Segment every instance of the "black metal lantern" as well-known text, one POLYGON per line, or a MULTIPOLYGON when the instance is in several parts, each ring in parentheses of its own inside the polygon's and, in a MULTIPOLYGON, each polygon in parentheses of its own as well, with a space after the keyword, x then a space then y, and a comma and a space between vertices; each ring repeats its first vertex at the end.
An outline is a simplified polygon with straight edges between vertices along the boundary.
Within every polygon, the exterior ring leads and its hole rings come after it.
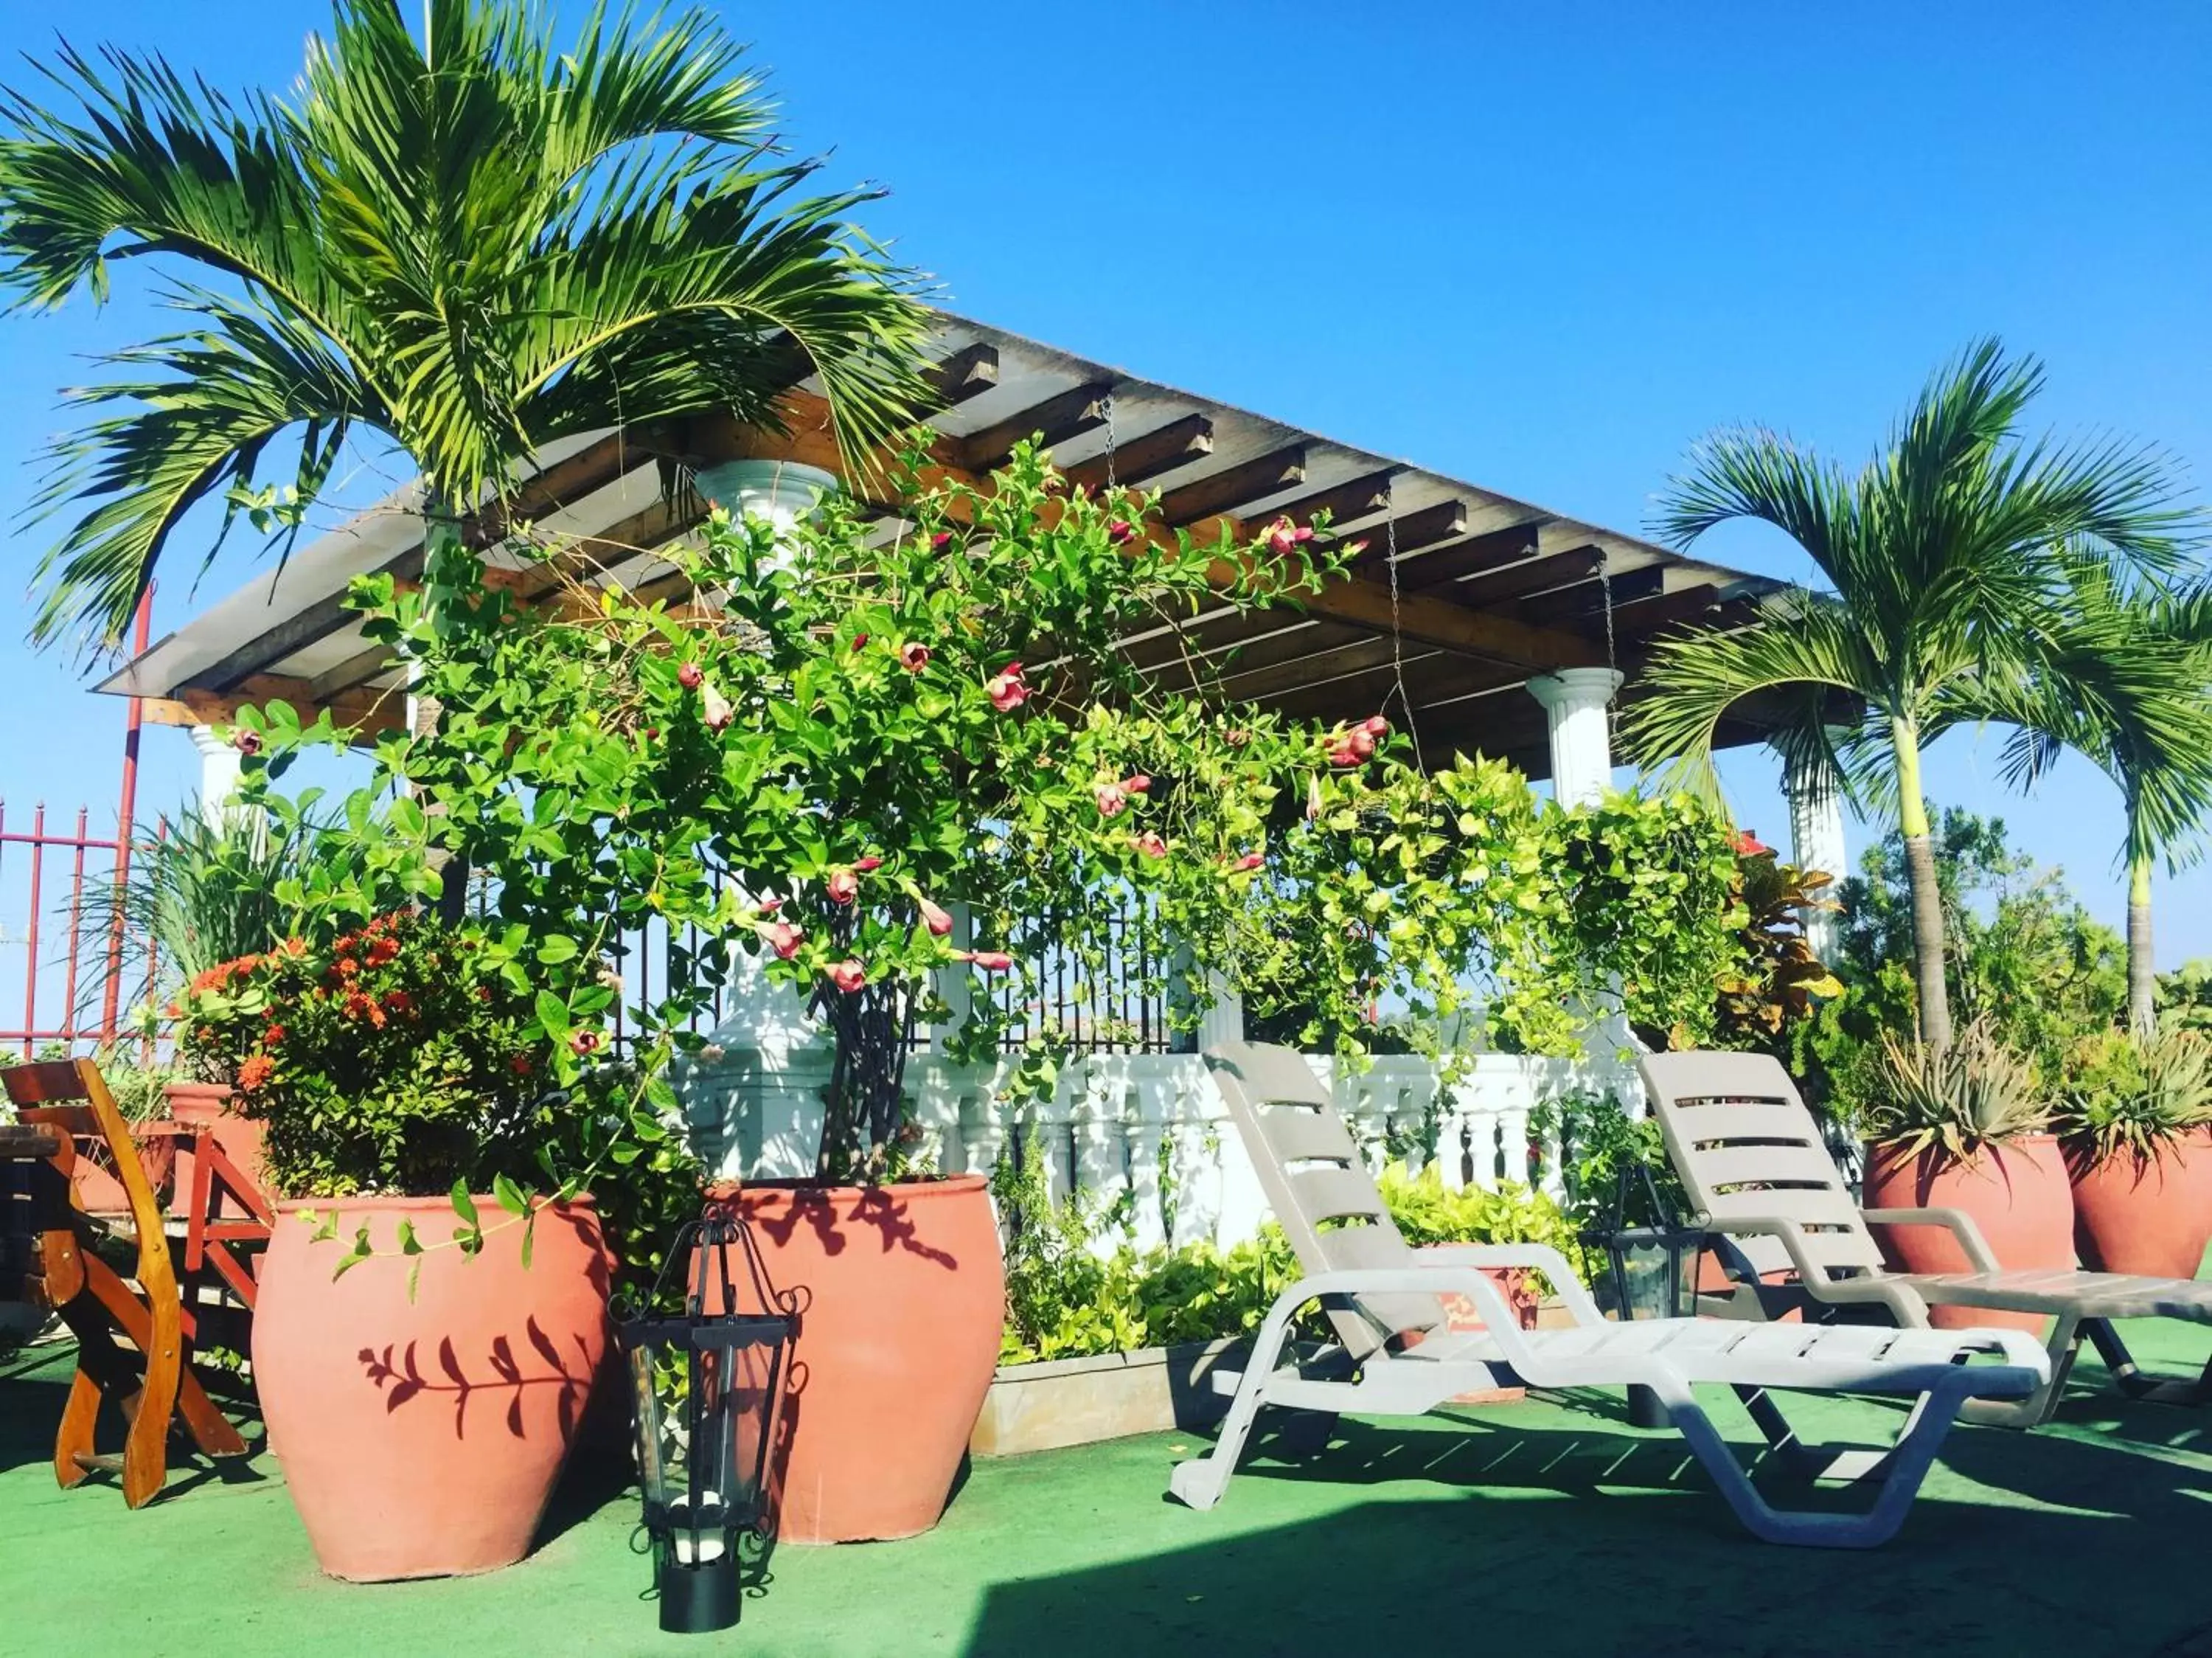
POLYGON ((714 1188, 702 1217, 678 1230, 662 1275, 688 1257, 689 1286, 682 1314, 628 1319, 619 1326, 634 1389, 644 1524, 652 1539, 662 1630, 699 1633, 732 1626, 738 1620, 741 1592, 740 1544, 749 1536, 766 1539, 770 1521, 766 1481, 793 1327, 793 1303, 769 1286, 755 1244, 738 1212, 734 1187, 714 1188))
MULTIPOLYGON (((1613 1210, 1606 1228, 1580 1234, 1583 1247, 1605 1260, 1605 1279, 1599 1286, 1601 1301, 1607 1301, 1621 1320, 1683 1318, 1695 1316, 1698 1269, 1708 1236, 1702 1225, 1677 1223, 1661 1198, 1648 1164, 1624 1161, 1619 1171, 1613 1210), (1632 1170, 1641 1179, 1647 1222, 1632 1225, 1630 1212, 1632 1170)), ((1642 1429, 1668 1426, 1664 1408, 1649 1388, 1632 1385, 1627 1390, 1631 1423, 1642 1429)))

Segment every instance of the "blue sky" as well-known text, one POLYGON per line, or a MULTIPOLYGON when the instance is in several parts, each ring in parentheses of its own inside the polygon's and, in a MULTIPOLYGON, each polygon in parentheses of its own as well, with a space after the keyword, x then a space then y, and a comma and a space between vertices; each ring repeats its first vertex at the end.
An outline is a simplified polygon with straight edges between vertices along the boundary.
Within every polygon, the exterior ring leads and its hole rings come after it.
MULTIPOLYGON (((834 150, 825 177, 891 186, 867 221, 974 316, 1579 516, 1634 531, 1689 442, 1717 423, 1759 418, 1856 460, 1936 363, 1984 332, 2045 358, 2051 383, 2039 415, 2060 430, 2106 429, 2161 442, 2212 495, 2212 11, 2197 5, 1536 7, 1273 3, 821 7, 773 1, 725 9, 774 74, 795 146, 834 150)), ((33 798, 112 817, 120 750, 121 705, 84 695, 72 662, 0 646, 0 692, 15 710, 0 777, 11 823, 33 798)), ((2090 768, 2071 762, 2031 802, 2006 795, 1990 741, 1954 737, 1931 756, 1934 798, 1998 813, 2107 920, 2120 916, 2118 798, 2090 768)), ((226 85, 288 83, 322 0, 106 0, 73 38, 155 49, 226 85)), ((0 506, 29 498, 32 454, 59 423, 51 392, 84 375, 82 353, 151 332, 135 296, 105 313, 0 318, 10 397, 0 407, 0 506)), ((2160 963, 2212 952, 2212 874, 2160 883, 2160 963)), ((1741 820, 1776 841, 1787 831, 1769 756, 1747 751, 1727 768, 1741 820)), ((145 740, 145 804, 174 803, 198 775, 185 734, 153 729, 145 740)), ((1807 574, 1788 545, 1747 532, 1711 538, 1713 557, 1784 577, 1807 574)), ((51 49, 52 11, 12 6, 0 15, 0 58, 51 49)), ((8 514, 7 551, 21 582, 53 532, 8 514)), ((193 547, 179 546, 158 619, 182 620, 193 547)), ((203 604, 245 567, 238 551, 203 583, 203 604)))

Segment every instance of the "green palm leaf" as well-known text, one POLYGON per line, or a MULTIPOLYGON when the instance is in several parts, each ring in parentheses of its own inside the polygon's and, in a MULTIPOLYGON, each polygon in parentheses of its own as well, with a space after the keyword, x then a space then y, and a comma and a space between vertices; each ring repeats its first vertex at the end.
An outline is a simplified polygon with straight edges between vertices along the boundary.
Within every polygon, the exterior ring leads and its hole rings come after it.
POLYGON ((819 379, 848 461, 864 461, 926 403, 919 354, 929 324, 913 277, 849 222, 873 192, 804 193, 819 163, 781 157, 768 143, 773 112, 737 43, 702 9, 648 16, 596 9, 567 50, 556 52, 549 10, 532 0, 437 0, 418 40, 392 0, 337 0, 328 36, 311 40, 300 89, 289 98, 228 99, 152 58, 62 51, 31 88, 0 96, 0 288, 16 305, 53 306, 81 289, 105 301, 117 260, 153 258, 198 275, 185 303, 204 314, 191 332, 115 355, 118 377, 75 395, 96 417, 59 444, 40 507, 80 514, 40 568, 34 637, 44 642, 79 624, 100 643, 117 640, 182 515, 250 482, 262 463, 304 437, 292 482, 312 495, 348 435, 373 428, 413 457, 431 501, 451 507, 495 497, 548 439, 710 410, 772 423, 778 393, 810 370, 819 379))

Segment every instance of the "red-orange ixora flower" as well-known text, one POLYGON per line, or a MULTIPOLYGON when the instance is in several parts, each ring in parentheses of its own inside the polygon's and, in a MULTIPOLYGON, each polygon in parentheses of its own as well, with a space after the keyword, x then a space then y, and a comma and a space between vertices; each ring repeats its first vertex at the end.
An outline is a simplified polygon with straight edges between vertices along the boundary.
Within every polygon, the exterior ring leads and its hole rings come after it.
POLYGON ((268 1082, 275 1069, 274 1062, 264 1055, 254 1054, 248 1057, 240 1063, 236 1076, 237 1084, 241 1092, 255 1093, 268 1082))
POLYGON ((281 1024, 271 1021, 265 1027, 263 1038, 263 1046, 272 1047, 280 1044, 287 1034, 286 1028, 281 1024))
POLYGON ((1739 830, 1734 841, 1734 852, 1740 857, 1759 856, 1771 853, 1774 849, 1759 841, 1753 831, 1739 830))
POLYGON ((531 1074, 532 1068, 530 1059, 525 1055, 518 1053, 511 1057, 508 1063, 510 1070, 515 1075, 526 1076, 531 1074))
POLYGON ((411 1014, 414 1010, 414 1005, 411 997, 404 990, 395 990, 384 996, 383 1003, 386 1009, 392 1014, 402 1015, 411 1014))

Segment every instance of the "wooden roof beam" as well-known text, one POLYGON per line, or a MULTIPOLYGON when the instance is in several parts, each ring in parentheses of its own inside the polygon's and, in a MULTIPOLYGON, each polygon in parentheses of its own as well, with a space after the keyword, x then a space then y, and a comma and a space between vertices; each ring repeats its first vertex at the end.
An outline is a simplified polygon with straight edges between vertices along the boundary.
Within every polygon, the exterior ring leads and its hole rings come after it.
POLYGON ((1537 555, 1541 520, 1531 521, 1478 534, 1455 545, 1438 547, 1401 566, 1401 579, 1425 592, 1449 592, 1461 580, 1510 566, 1537 555))
POLYGON ((1386 509, 1389 503, 1392 479, 1404 468, 1391 466, 1319 491, 1272 510, 1267 515, 1270 523, 1286 516, 1295 525, 1310 526, 1316 515, 1326 511, 1333 525, 1359 520, 1386 509))
POLYGON ((1170 529, 1191 527, 1207 518, 1237 515, 1255 503, 1304 482, 1306 470, 1306 449, 1299 443, 1281 448, 1166 492, 1160 501, 1161 521, 1170 529))
POLYGON ((926 373, 939 409, 953 407, 995 388, 1000 382, 1000 353, 995 344, 979 340, 954 352, 936 364, 926 373))
POLYGON ((1105 405, 1113 388, 1109 381, 1091 381, 1066 390, 964 436, 940 438, 933 451, 945 464, 973 473, 987 472, 1004 462, 1019 442, 1037 436, 1046 449, 1104 424, 1105 405))
POLYGON ((1352 568, 1363 573, 1381 570, 1388 564, 1394 545, 1401 564, 1401 584, 1408 571, 1408 556, 1427 547, 1465 535, 1469 512, 1464 502, 1448 499, 1382 523, 1348 532, 1337 544, 1364 544, 1364 551, 1354 556, 1352 568))
POLYGON ((1464 581, 1434 586, 1423 582, 1422 591, 1443 591, 1462 604, 1484 605, 1506 602, 1529 594, 1585 580, 1597 574, 1603 565, 1604 553, 1592 546, 1528 560, 1464 581))
MULTIPOLYGON (((1215 432, 1210 418, 1194 413, 1167 424, 1113 448, 1112 471, 1116 485, 1133 485, 1212 455, 1215 432)), ((1109 461, 1104 453, 1065 469, 1070 486, 1096 491, 1106 487, 1109 461)))

